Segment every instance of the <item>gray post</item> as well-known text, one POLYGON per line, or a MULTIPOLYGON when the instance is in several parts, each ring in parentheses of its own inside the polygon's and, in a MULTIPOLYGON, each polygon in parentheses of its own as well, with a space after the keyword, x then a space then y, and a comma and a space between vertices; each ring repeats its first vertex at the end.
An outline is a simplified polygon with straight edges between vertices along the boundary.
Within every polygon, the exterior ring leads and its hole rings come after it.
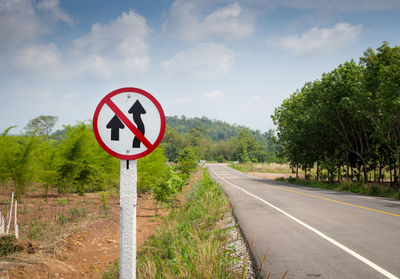
POLYGON ((120 162, 120 275, 119 279, 136 279, 136 215, 137 193, 137 160, 128 161, 122 160, 120 162))

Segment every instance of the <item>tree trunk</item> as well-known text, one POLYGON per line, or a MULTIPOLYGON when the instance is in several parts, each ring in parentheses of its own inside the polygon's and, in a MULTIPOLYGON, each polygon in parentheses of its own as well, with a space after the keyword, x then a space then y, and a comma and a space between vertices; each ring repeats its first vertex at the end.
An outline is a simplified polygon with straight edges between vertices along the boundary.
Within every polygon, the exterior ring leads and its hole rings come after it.
POLYGON ((341 181, 341 167, 339 164, 338 169, 338 183, 342 182, 341 181))
POLYGON ((367 169, 366 162, 367 161, 363 160, 363 165, 364 179, 364 183, 366 183, 367 185, 368 181, 368 174, 367 169))
POLYGON ((319 178, 319 161, 317 161, 317 166, 316 179, 318 182, 319 178))
POLYGON ((346 165, 346 179, 348 182, 349 178, 349 162, 347 162, 346 165))
POLYGON ((298 167, 299 169, 298 163, 296 163, 296 179, 298 179, 298 167))
POLYGON ((305 167, 304 170, 305 175, 305 179, 307 179, 307 167, 305 167))
POLYGON ((354 175, 353 169, 351 166, 351 181, 353 181, 353 176, 354 178, 353 174, 354 175))
MULTIPOLYGON (((398 154, 398 159, 397 157, 398 161, 397 164, 398 162, 399 172, 399 176, 400 174, 400 151, 398 154)), ((398 181, 398 185, 397 185, 400 189, 400 178, 398 181)))
POLYGON ((381 183, 382 172, 382 168, 381 164, 379 164, 378 169, 378 176, 379 174, 378 179, 378 183, 381 183))
POLYGON ((392 177, 392 166, 389 162, 389 166, 390 178, 390 185, 392 185, 392 180, 393 182, 392 177))

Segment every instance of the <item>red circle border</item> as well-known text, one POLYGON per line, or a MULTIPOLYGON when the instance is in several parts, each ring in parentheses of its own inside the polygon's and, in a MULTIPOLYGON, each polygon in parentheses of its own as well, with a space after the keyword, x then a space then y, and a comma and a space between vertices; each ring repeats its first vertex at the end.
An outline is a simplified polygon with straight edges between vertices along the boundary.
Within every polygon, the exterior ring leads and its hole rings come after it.
POLYGON ((93 118, 93 131, 95 135, 96 140, 103 149, 112 156, 122 160, 135 160, 144 157, 154 151, 158 146, 160 144, 165 132, 166 124, 165 115, 163 110, 160 104, 151 94, 144 90, 138 88, 130 87, 125 87, 113 91, 106 95, 100 102, 96 108, 93 118), (128 93, 126 92, 136 93, 140 94, 148 98, 156 107, 160 115, 161 125, 159 134, 156 140, 152 145, 152 147, 140 153, 133 155, 126 155, 120 154, 110 149, 102 140, 99 133, 98 128, 98 117, 101 110, 106 102, 114 96, 121 93, 128 93))

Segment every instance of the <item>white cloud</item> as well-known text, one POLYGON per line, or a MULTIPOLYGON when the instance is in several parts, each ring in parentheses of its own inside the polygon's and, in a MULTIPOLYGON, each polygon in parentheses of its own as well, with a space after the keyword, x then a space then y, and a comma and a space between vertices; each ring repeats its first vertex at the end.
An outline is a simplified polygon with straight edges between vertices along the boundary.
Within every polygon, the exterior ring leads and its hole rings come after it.
POLYGON ((43 23, 34 8, 31 1, 27 0, 0 0, 0 50, 12 49, 23 43, 29 42, 37 39, 48 32, 50 28, 43 23))
POLYGON ((136 13, 134 10, 130 10, 107 24, 94 24, 89 35, 79 38, 74 41, 75 51, 76 56, 82 58, 80 71, 92 73, 100 77, 106 78, 118 73, 125 72, 143 72, 147 71, 150 61, 148 50, 147 38, 149 30, 145 18, 136 13))
POLYGON ((26 71, 39 72, 45 71, 51 73, 58 70, 62 65, 61 59, 59 53, 57 46, 53 42, 48 44, 39 44, 30 46, 22 49, 17 52, 14 63, 15 67, 26 71))
POLYGON ((249 37, 254 33, 254 25, 255 15, 248 10, 246 10, 238 3, 230 4, 212 11, 205 15, 201 13, 206 9, 207 5, 198 1, 176 0, 171 7, 167 21, 163 25, 164 32, 172 36, 188 41, 196 41, 212 39, 225 39, 230 40, 241 39, 249 37))
POLYGON ((219 100, 223 98, 223 93, 221 91, 217 90, 214 90, 210 92, 204 94, 204 97, 208 100, 219 100))
MULTIPOLYGON (((15 49, 9 48, 7 55, 3 53, 4 59, 0 60, 0 65, 7 68, 14 67, 14 69, 32 73, 37 76, 68 79, 82 76, 106 79, 117 76, 128 76, 133 73, 144 72, 148 70, 150 59, 148 53, 147 37, 149 30, 144 17, 132 10, 105 24, 93 24, 90 33, 77 39, 72 42, 72 47, 66 47, 61 50, 55 43, 40 43, 39 37, 41 36, 39 30, 33 37, 26 39, 26 42, 22 43, 23 38, 15 38, 21 45, 15 49)), ((46 0, 38 3, 38 9, 44 10, 55 13, 62 20, 72 23, 69 16, 59 9, 57 0, 46 0)), ((17 10, 32 13, 32 23, 37 18, 36 11, 25 2, 21 1, 28 8, 22 9, 19 5, 17 10)), ((37 28, 41 28, 40 22, 37 28)), ((22 28, 24 26, 16 25, 22 28)))
POLYGON ((263 7, 269 9, 273 9, 279 7, 287 7, 291 8, 300 9, 314 10, 326 12, 352 12, 375 11, 385 11, 396 10, 400 9, 400 1, 396 0, 351 0, 353 1, 345 0, 304 0, 300 1, 286 0, 273 0, 269 1, 261 0, 252 0, 252 4, 259 7, 263 7))
POLYGON ((39 10, 43 11, 48 12, 57 20, 63 21, 69 24, 69 25, 73 25, 73 21, 69 14, 67 13, 59 7, 59 1, 57 0, 41 0, 43 1, 39 2, 37 6, 39 10))
POLYGON ((63 10, 59 6, 58 0, 43 0, 39 2, 32 0, 0 0, 0 68, 5 68, 8 70, 14 66, 18 70, 31 71, 36 74, 40 74, 41 71, 54 76, 55 72, 61 64, 59 51, 57 47, 54 43, 40 43, 42 37, 50 33, 59 21, 63 21, 71 25, 73 24, 71 17, 63 10))
POLYGON ((362 29, 362 25, 353 25, 346 23, 338 23, 332 28, 321 28, 315 27, 300 35, 296 35, 278 38, 271 38, 267 39, 267 45, 280 48, 293 52, 297 55, 306 55, 312 53, 328 53, 353 42, 357 41, 361 33, 362 29))
POLYGON ((198 78, 212 78, 227 75, 231 72, 234 62, 234 52, 223 45, 214 43, 202 43, 192 48, 180 52, 169 60, 162 63, 162 67, 167 74, 175 76, 188 76, 198 78))

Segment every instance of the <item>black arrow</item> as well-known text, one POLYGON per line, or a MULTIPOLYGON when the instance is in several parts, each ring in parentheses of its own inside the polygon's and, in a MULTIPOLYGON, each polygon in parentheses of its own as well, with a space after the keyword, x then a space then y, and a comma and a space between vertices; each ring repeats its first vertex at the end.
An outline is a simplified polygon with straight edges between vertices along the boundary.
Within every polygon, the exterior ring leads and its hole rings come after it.
MULTIPOLYGON (((129 109, 128 113, 133 114, 133 120, 136 124, 138 130, 144 135, 145 135, 145 129, 144 124, 141 118, 141 114, 145 114, 147 112, 146 111, 138 100, 132 105, 133 106, 129 109)), ((132 147, 135 148, 140 148, 140 144, 141 144, 140 140, 135 136, 134 138, 132 147)))
POLYGON ((124 129, 125 126, 124 125, 117 115, 114 115, 114 116, 109 122, 106 126, 107 129, 111 129, 111 140, 114 141, 119 141, 119 129, 124 129))

